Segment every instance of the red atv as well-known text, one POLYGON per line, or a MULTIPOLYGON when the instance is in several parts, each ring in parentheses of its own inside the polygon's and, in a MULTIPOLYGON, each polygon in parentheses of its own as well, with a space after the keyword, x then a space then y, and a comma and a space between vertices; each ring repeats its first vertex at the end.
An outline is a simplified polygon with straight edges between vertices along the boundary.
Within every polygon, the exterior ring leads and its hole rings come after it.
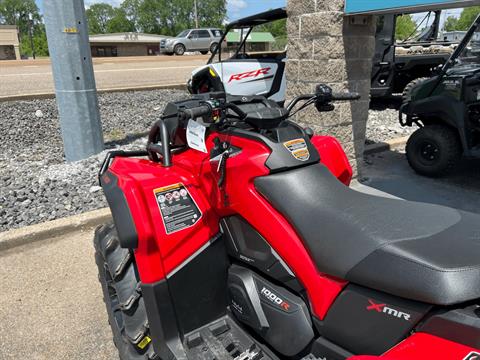
POLYGON ((95 236, 96 259, 110 323, 121 359, 201 359, 210 360, 329 359, 440 359, 471 360, 480 358, 480 216, 440 206, 370 196, 348 188, 352 172, 341 146, 332 137, 316 136, 288 119, 298 111, 312 104, 320 111, 333 110, 333 101, 357 99, 357 94, 333 94, 330 88, 321 84, 315 94, 298 97, 286 109, 262 97, 232 97, 217 93, 199 95, 189 100, 169 104, 150 132, 146 151, 109 153, 100 172, 100 181, 111 209, 115 223, 98 227, 95 236))

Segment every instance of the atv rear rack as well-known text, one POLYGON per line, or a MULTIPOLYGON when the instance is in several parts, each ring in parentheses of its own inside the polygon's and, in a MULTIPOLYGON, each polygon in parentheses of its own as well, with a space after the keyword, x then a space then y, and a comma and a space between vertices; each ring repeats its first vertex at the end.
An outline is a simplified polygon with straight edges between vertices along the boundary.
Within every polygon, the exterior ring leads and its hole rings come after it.
POLYGON ((143 157, 148 156, 148 152, 145 150, 123 151, 125 150, 115 150, 107 153, 106 157, 102 163, 100 170, 98 174, 99 184, 101 178, 108 169, 110 165, 114 158, 119 157, 143 157))

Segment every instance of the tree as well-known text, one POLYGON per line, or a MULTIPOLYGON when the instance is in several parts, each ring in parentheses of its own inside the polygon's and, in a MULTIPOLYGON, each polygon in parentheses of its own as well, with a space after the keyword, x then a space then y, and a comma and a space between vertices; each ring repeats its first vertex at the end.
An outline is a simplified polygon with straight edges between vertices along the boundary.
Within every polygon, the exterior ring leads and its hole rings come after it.
POLYGON ((468 30, 474 21, 480 13, 480 6, 476 6, 472 7, 469 7, 464 9, 461 14, 459 19, 458 20, 458 24, 456 30, 464 30, 462 31, 468 30))
POLYGON ((97 3, 90 6, 86 11, 86 17, 87 17, 89 33, 92 34, 102 34, 107 33, 107 26, 109 21, 115 16, 115 12, 114 8, 110 5, 105 3, 97 3))
MULTIPOLYGON (((41 25, 37 26, 33 33, 33 40, 36 56, 49 56, 49 53, 46 33, 44 24, 39 24, 41 25)), ((20 50, 21 54, 26 55, 30 57, 33 53, 29 36, 23 36, 20 42, 20 50)))
POLYGON ((287 35, 286 19, 280 19, 282 20, 278 20, 259 26, 257 29, 258 31, 269 32, 276 38, 282 37, 286 37, 287 35))
POLYGON ((403 15, 397 17, 396 28, 396 39, 399 40, 405 40, 414 35, 417 26, 413 19, 411 15, 403 15))
MULTIPOLYGON (((222 26, 223 22, 226 17, 226 0, 197 0, 198 11, 199 25, 201 27, 218 27, 222 26)), ((192 4, 189 9, 193 9, 193 1, 188 2, 192 4)))
MULTIPOLYGON (((138 9, 138 26, 143 32, 167 35, 176 35, 181 31, 195 26, 194 13, 194 0, 141 0, 138 9)), ((199 25, 203 27, 217 27, 221 26, 226 16, 226 0, 197 0, 199 25)))
POLYGON ((34 23, 40 23, 42 19, 39 13, 38 8, 34 0, 0 0, 0 24, 12 25, 16 25, 18 27, 20 35, 23 36, 28 33, 29 27, 29 15, 31 15, 33 19, 34 23))
POLYGON ((106 27, 107 33, 133 32, 137 31, 133 22, 128 19, 125 10, 122 8, 114 8, 114 15, 107 23, 106 27))
POLYGON ((140 31, 139 18, 140 7, 143 1, 141 0, 126 0, 122 2, 121 7, 124 11, 127 19, 132 23, 134 27, 136 32, 140 31))
POLYGON ((457 18, 453 16, 449 16, 446 20, 444 26, 445 31, 454 31, 458 29, 458 20, 457 18))

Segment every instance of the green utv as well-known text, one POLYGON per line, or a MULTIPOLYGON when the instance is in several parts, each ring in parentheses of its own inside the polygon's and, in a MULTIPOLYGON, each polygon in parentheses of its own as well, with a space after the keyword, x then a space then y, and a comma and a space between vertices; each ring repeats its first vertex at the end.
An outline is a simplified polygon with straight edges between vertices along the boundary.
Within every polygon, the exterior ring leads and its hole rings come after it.
POLYGON ((400 109, 400 122, 402 126, 411 126, 416 125, 420 128, 412 134, 407 143, 406 152, 409 164, 419 174, 432 177, 444 175, 452 171, 461 158, 480 158, 480 15, 474 22, 450 58, 443 67, 439 68, 436 75, 428 79, 418 79, 409 84, 406 88, 403 95, 403 103, 400 109))

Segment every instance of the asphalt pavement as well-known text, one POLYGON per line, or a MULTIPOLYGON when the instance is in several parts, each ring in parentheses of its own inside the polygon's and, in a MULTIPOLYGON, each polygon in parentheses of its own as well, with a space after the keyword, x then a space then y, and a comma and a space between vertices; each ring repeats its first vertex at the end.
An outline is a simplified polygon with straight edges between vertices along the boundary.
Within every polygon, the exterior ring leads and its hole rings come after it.
POLYGON ((434 179, 418 175, 409 166, 403 151, 389 151, 367 156, 365 160, 365 169, 362 175, 364 185, 374 190, 381 191, 406 200, 437 204, 456 208, 471 212, 480 213, 480 160, 463 160, 452 174, 441 178, 434 179))
MULTIPOLYGON (((0 359, 63 359, 78 360, 117 359, 117 352, 114 348, 98 281, 92 242, 93 230, 82 232, 70 233, 64 236, 0 252, 0 283, 3 287, 0 296, 0 359)), ((383 192, 406 199, 446 205, 480 213, 480 161, 465 161, 453 176, 441 179, 429 179, 414 174, 407 164, 404 154, 390 151, 367 157, 365 170, 363 174, 363 184, 353 185, 359 190, 379 195, 383 192)))
MULTIPOLYGON (((101 90, 106 89, 115 89, 127 87, 168 85, 172 84, 185 83, 194 69, 206 63, 210 56, 196 55, 187 55, 183 56, 162 56, 111 58, 94 58, 94 69, 97 88, 101 90)), ((38 60, 6 61, 0 62, 0 96, 7 96, 31 94, 54 93, 53 78, 50 61, 46 59, 38 60)))

